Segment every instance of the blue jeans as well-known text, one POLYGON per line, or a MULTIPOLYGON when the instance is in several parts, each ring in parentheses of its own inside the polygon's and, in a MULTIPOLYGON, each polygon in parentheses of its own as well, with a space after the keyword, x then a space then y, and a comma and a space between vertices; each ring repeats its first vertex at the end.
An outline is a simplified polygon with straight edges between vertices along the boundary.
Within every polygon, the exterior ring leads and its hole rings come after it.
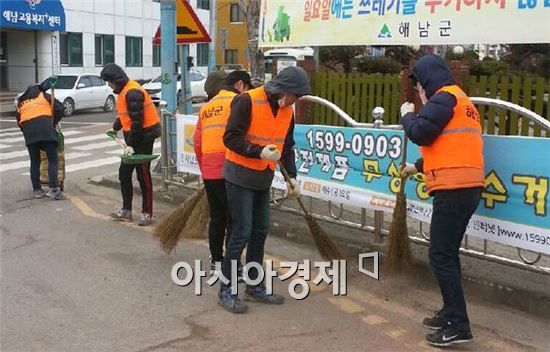
MULTIPOLYGON (((231 279, 231 264, 232 260, 239 260, 246 245, 247 247, 246 264, 253 262, 263 265, 265 242, 269 228, 269 208, 270 194, 269 189, 258 191, 239 186, 230 182, 226 181, 226 189, 229 208, 232 221, 231 230, 222 266, 222 270, 223 274, 226 278, 231 279)), ((253 268, 247 273, 250 279, 255 281, 258 277, 258 271, 253 268)))
POLYGON ((34 142, 27 146, 30 158, 31 165, 30 168, 30 176, 34 192, 41 189, 40 174, 40 166, 41 162, 40 157, 40 150, 44 150, 46 153, 48 161, 48 169, 49 189, 56 189, 58 186, 58 163, 57 142, 51 141, 34 142))
POLYGON ((481 198, 482 188, 471 188, 433 191, 433 213, 431 221, 429 255, 430 264, 438 282, 443 300, 443 308, 440 315, 443 320, 457 330, 462 331, 471 331, 462 287, 461 266, 459 256, 459 249, 469 221, 476 209, 481 198))

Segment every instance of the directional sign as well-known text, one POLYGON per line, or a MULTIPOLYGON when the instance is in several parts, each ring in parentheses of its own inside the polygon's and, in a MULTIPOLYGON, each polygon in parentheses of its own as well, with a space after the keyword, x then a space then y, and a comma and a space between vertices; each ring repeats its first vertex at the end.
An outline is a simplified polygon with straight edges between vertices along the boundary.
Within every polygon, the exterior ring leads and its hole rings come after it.
MULTIPOLYGON (((177 44, 195 43, 201 43, 210 42, 211 38, 202 24, 188 1, 184 0, 178 0, 176 3, 176 28, 177 44)), ((153 44, 160 44, 161 37, 160 34, 160 25, 153 39, 153 44)))

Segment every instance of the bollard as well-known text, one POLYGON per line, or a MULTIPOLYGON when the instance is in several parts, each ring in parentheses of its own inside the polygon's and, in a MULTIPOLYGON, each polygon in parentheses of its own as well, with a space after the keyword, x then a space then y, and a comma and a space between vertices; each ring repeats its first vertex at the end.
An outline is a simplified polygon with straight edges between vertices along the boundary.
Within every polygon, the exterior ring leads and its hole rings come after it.
MULTIPOLYGON (((374 243, 383 243, 382 231, 384 220, 384 213, 379 210, 374 210, 374 243)), ((374 127, 372 128, 379 129, 383 126, 383 116, 385 112, 384 107, 375 107, 372 112, 372 115, 374 119, 374 127)))
POLYGON ((169 140, 169 134, 167 128, 168 124, 166 120, 167 112, 167 105, 166 101, 160 101, 159 106, 160 106, 161 118, 160 118, 162 134, 161 139, 161 152, 162 156, 161 161, 162 178, 161 183, 161 189, 164 193, 168 191, 167 181, 168 161, 168 151, 167 144, 169 140))

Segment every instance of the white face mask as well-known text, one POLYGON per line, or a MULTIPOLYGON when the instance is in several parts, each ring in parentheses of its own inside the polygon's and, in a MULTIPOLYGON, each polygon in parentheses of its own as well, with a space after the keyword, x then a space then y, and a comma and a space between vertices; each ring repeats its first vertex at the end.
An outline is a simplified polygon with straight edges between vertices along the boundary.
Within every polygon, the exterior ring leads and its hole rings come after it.
POLYGON ((279 107, 284 107, 285 105, 285 101, 284 97, 282 97, 278 99, 278 103, 279 107))

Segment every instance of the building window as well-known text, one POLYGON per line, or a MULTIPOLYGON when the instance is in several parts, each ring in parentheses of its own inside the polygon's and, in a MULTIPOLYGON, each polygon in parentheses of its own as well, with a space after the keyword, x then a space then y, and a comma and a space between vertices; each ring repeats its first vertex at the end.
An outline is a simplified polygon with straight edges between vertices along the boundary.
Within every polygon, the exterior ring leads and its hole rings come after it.
POLYGON ((197 66, 208 66, 209 64, 209 44, 207 43, 205 44, 197 44, 197 66))
POLYGON ((241 9, 238 3, 234 3, 230 4, 230 22, 233 23, 237 23, 244 22, 244 14, 241 10, 241 9))
POLYGON ((126 37, 126 67, 142 67, 142 38, 138 37, 126 37))
POLYGON ((237 64, 238 62, 238 50, 236 49, 226 49, 225 52, 225 64, 237 64))
POLYGON ((208 10, 210 9, 210 0, 197 0, 197 9, 201 9, 208 10))
POLYGON ((74 66, 83 66, 83 52, 82 37, 82 33, 60 33, 60 61, 61 65, 74 66))
POLYGON ((161 64, 160 45, 153 45, 153 51, 152 49, 153 57, 153 67, 160 67, 161 65, 161 64))
POLYGON ((95 35, 95 62, 96 66, 103 66, 106 64, 115 62, 114 43, 114 35, 95 35))

